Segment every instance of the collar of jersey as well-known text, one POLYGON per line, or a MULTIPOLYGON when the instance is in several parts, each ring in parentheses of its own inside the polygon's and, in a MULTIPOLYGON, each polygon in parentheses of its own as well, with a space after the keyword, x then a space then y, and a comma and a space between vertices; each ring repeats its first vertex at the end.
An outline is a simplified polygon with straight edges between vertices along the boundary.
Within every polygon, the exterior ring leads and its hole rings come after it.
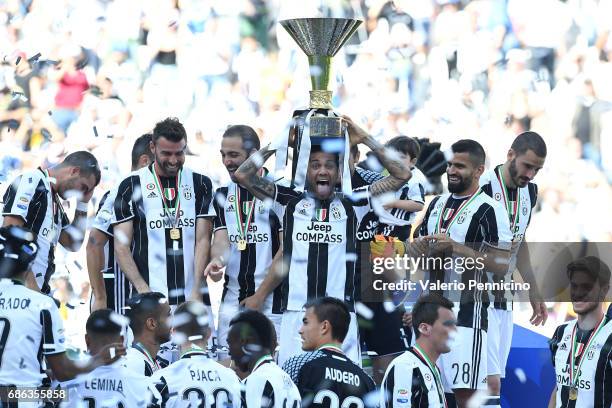
POLYGON ((181 359, 186 358, 190 358, 194 356, 203 356, 208 358, 210 357, 208 353, 205 351, 195 350, 191 350, 186 352, 180 357, 181 359))
POLYGON ((18 285, 25 286, 24 283, 18 280, 14 279, 10 279, 10 280, 13 284, 18 285))

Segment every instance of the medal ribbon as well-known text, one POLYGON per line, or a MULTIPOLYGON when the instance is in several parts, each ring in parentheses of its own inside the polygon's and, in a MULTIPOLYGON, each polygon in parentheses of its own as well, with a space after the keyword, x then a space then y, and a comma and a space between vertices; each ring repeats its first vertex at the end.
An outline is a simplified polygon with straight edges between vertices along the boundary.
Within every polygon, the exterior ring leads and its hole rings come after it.
POLYGON ((134 348, 135 348, 145 355, 145 356, 150 363, 153 368, 154 366, 156 370, 161 368, 155 359, 153 359, 146 348, 140 343, 136 343, 135 345, 134 343, 134 348))
MULTIPOLYGON (((49 174, 48 170, 44 170, 43 172, 47 178, 48 181, 50 186, 52 200, 52 221, 51 225, 52 229, 55 229, 58 210, 58 206, 55 195, 51 183, 51 178, 49 174)), ((58 221, 61 223, 61 220, 58 221)))
POLYGON ((240 190, 239 186, 235 183, 236 211, 236 221, 238 229, 239 234, 241 239, 246 241, 246 234, 252 222, 253 218, 253 211, 255 207, 256 202, 256 198, 254 197, 250 208, 246 218, 244 228, 242 222, 242 209, 240 195, 240 190))
MULTIPOLYGON (((451 218, 447 227, 445 231, 449 231, 451 227, 455 221, 457 217, 462 211, 464 209, 468 207, 471 203, 482 191, 480 188, 468 198, 465 200, 455 212, 451 218)), ((452 196, 449 196, 446 202, 442 208, 438 216, 436 223, 435 233, 439 233, 441 230, 442 218, 445 208, 452 196)))
POLYGON ((510 224, 511 222, 511 230, 513 231, 518 222, 520 197, 520 188, 517 187, 517 198, 514 204, 514 212, 511 211, 510 205, 509 196, 507 188, 503 179, 502 171, 499 165, 498 169, 500 169, 496 174, 499 182, 502 187, 502 193, 505 207, 508 213, 510 224))
POLYGON ((439 371, 436 365, 432 363, 426 354, 417 343, 413 349, 415 353, 420 356, 424 360, 425 360, 428 367, 432 373, 436 382, 436 386, 439 396, 442 400, 444 402, 444 406, 447 407, 447 403, 445 397, 441 379, 439 371))
POLYGON ((581 354, 578 358, 579 359, 577 369, 575 366, 575 359, 577 339, 575 335, 577 328, 578 324, 575 325, 572 331, 571 343, 570 358, 570 386, 576 389, 578 388, 577 385, 578 382, 580 369, 584 360, 584 356, 587 352, 588 348, 597 335, 600 330, 604 327, 605 314, 601 319, 596 328, 591 334, 586 343, 581 354), (574 374, 576 375, 574 379, 574 374))
MULTIPOLYGON (((175 220, 171 223, 173 230, 178 223, 179 216, 180 210, 180 193, 179 189, 180 183, 182 176, 182 169, 180 169, 176 177, 176 202, 174 207, 175 213, 175 220)), ((166 212, 167 217, 170 221, 170 217, 167 215, 169 211, 169 206, 166 202, 166 198, 163 193, 161 186, 161 181, 155 170, 155 162, 152 167, 152 172, 154 176, 154 180, 157 188, 161 196, 163 206, 166 212)))

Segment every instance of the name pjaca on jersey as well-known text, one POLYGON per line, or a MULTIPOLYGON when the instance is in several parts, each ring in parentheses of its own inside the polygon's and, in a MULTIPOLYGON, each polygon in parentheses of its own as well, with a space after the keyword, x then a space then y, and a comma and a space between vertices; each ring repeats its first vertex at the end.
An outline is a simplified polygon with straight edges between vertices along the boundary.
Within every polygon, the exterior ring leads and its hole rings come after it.
POLYGON ((307 225, 305 229, 296 232, 295 237, 297 241, 332 244, 339 244, 343 242, 343 235, 340 230, 340 227, 326 222, 311 221, 307 225))
POLYGON ((184 211, 180 209, 178 220, 175 220, 175 211, 169 211, 167 212, 163 211, 156 216, 149 220, 149 228, 151 229, 170 228, 195 227, 195 218, 185 217, 184 211))
MULTIPOLYGON (((260 243, 269 241, 269 234, 266 232, 258 232, 257 225, 249 225, 249 227, 246 235, 246 239, 247 243, 260 243)), ((243 238, 238 234, 234 234, 230 233, 228 235, 230 243, 237 243, 243 238)))

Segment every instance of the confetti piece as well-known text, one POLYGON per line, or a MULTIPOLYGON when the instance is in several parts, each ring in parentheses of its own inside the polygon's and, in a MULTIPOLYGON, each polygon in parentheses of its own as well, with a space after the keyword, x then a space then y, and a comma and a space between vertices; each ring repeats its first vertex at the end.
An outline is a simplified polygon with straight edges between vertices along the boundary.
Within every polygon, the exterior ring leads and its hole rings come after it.
POLYGON ((113 347, 112 346, 109 350, 110 358, 112 359, 114 358, 116 353, 115 352, 115 348, 113 347))
POLYGON ((374 312, 367 306, 361 302, 357 302, 355 305, 355 309, 356 313, 362 316, 367 320, 369 320, 373 318, 374 314, 374 312))
POLYGON ((18 57, 15 64, 18 65, 21 61, 22 58, 20 57, 22 56, 18 56, 18 57))
POLYGON ((346 253, 346 255, 345 257, 347 262, 356 262, 357 260, 357 254, 355 253, 346 253))
POLYGON ((454 156, 452 149, 449 148, 443 152, 444 154, 445 159, 447 162, 452 160, 454 156))
POLYGON ((124 245, 128 245, 129 243, 129 241, 126 235, 122 231, 116 230, 114 232, 114 236, 117 238, 120 243, 124 245))
POLYGON ((201 335, 196 335, 192 336, 189 336, 187 339, 190 341, 195 341, 203 339, 203 336, 201 335))
POLYGON ((79 270, 82 270, 83 268, 77 260, 75 260, 73 261, 75 265, 76 265, 79 270))
POLYGON ((376 172, 380 172, 384 169, 379 160, 373 155, 368 155, 366 160, 366 164, 369 169, 376 172))
POLYGON ((93 130, 95 137, 99 137, 99 136, 96 126, 93 126, 93 130))
POLYGON ((182 289, 173 289, 169 291, 169 296, 174 297, 180 296, 184 294, 184 290, 182 289))
POLYGON ((324 152, 331 153, 339 153, 344 152, 345 146, 345 140, 342 138, 331 138, 323 140, 321 144, 321 148, 324 152))
POLYGON ((309 70, 310 68, 310 75, 316 77, 317 77, 321 76, 322 72, 322 68, 316 65, 310 65, 309 70))
POLYGON ((519 381, 524 384, 527 381, 527 377, 524 371, 520 368, 516 368, 514 372, 519 381))
POLYGON ((72 189, 74 190, 69 190, 65 192, 65 199, 68 200, 72 198, 74 198, 78 201, 82 200, 83 194, 81 191, 72 189))
POLYGON ((49 117, 50 116, 52 116, 52 112, 50 109, 48 112, 49 117))
POLYGON ((28 62, 33 63, 37 61, 41 56, 41 53, 38 53, 36 54, 30 58, 29 57, 28 62))
POLYGON ((126 327, 130 324, 130 319, 127 317, 119 314, 115 312, 111 312, 109 319, 116 324, 122 327, 126 327))
POLYGON ((41 133, 45 139, 49 141, 52 140, 52 136, 48 130, 47 129, 43 129, 42 128, 41 133))

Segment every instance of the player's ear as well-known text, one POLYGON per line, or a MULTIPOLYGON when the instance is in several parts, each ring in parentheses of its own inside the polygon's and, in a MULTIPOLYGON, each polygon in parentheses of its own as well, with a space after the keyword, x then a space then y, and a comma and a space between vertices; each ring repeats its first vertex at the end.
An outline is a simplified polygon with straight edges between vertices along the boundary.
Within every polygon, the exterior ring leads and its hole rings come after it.
POLYGON ((85 337, 85 341, 87 349, 87 350, 91 350, 91 346, 90 348, 91 342, 91 337, 86 332, 85 337))
POLYGON ((423 323, 421 323, 418 328, 420 334, 429 335, 431 334, 431 326, 427 324, 423 323))
POLYGON ((516 155, 515 151, 511 148, 510 148, 507 153, 507 161, 509 161, 513 160, 516 156, 516 155))

